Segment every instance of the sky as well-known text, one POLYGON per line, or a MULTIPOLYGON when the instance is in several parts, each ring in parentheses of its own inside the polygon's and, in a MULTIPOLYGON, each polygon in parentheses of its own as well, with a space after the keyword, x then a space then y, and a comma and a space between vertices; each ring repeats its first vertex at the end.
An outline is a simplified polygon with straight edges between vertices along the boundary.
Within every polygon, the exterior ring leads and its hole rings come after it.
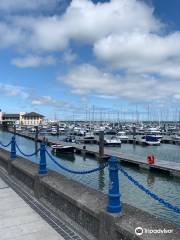
POLYGON ((36 111, 51 119, 55 115, 61 120, 92 108, 108 111, 111 109, 117 111, 123 110, 130 111, 135 109, 140 111, 149 108, 166 111, 168 109, 179 109, 180 91, 180 16, 178 11, 180 7, 180 0, 174 0, 98 0, 0 0, 0 108, 5 112, 25 112, 36 111))

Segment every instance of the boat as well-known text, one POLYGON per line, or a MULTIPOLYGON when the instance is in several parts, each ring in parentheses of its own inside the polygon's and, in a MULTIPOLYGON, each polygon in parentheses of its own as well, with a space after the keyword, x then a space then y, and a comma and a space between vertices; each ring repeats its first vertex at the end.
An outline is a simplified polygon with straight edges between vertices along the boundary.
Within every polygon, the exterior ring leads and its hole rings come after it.
POLYGON ((58 135, 58 133, 57 126, 53 126, 55 125, 51 126, 51 133, 50 131, 51 135, 58 135))
POLYGON ((36 128, 33 127, 29 129, 29 132, 34 133, 36 132, 36 128))
POLYGON ((120 146, 121 144, 121 140, 115 137, 111 137, 109 140, 109 138, 105 138, 104 141, 104 145, 107 146, 120 146))
POLYGON ((93 133, 87 132, 83 138, 83 140, 95 140, 94 134, 93 133))
POLYGON ((104 131, 104 134, 107 135, 116 135, 116 131, 112 129, 108 129, 104 131))
POLYGON ((160 145, 161 141, 162 140, 156 137, 157 136, 149 135, 144 135, 140 140, 140 142, 146 145, 151 145, 152 146, 156 145, 160 145))
POLYGON ((148 128, 146 132, 145 133, 145 134, 154 136, 158 138, 158 139, 162 139, 163 136, 162 135, 160 130, 156 128, 150 127, 152 128, 148 128))
POLYGON ((123 131, 119 131, 116 136, 116 138, 120 139, 122 142, 124 140, 128 140, 129 139, 127 135, 125 134, 127 133, 123 131))
POLYGON ((21 126, 16 126, 16 131, 18 132, 22 131, 22 130, 21 126))
POLYGON ((75 137, 70 135, 68 136, 66 136, 63 140, 63 141, 68 142, 75 143, 76 141, 75 137))
POLYGON ((51 129, 51 135, 58 135, 58 131, 55 129, 51 129))
POLYGON ((172 137, 173 140, 177 140, 180 141, 180 132, 177 133, 173 136, 172 137))
POLYGON ((55 145, 51 145, 52 151, 52 153, 56 153, 61 154, 61 153, 63 154, 67 153, 65 154, 70 153, 74 153, 74 147, 72 146, 66 146, 59 144, 53 144, 55 145))

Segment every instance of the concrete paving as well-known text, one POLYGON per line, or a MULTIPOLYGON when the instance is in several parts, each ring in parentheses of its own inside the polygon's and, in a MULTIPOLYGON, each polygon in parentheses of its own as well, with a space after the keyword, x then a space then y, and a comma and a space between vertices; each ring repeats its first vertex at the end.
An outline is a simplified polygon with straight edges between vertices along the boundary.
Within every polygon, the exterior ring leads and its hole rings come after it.
POLYGON ((42 240, 63 240, 64 238, 57 233, 52 227, 33 210, 25 201, 18 196, 16 192, 14 192, 0 177, 0 239, 3 240, 42 240))

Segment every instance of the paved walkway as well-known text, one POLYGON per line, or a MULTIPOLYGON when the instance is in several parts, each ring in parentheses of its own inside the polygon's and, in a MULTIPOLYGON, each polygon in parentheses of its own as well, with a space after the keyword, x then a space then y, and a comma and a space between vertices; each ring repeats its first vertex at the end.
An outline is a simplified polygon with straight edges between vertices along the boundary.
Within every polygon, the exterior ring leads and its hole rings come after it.
POLYGON ((44 220, 22 199, 0 178, 0 239, 3 240, 64 240, 64 238, 59 235, 48 223, 44 220))

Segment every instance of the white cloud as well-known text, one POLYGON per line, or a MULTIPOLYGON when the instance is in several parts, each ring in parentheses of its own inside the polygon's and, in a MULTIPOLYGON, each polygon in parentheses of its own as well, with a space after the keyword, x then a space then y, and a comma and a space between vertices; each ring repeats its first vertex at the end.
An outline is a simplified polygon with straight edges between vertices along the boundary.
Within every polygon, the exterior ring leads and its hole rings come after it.
POLYGON ((134 29, 142 32, 156 32, 161 28, 162 24, 153 15, 153 10, 142 2, 134 0, 111 0, 110 2, 94 4, 92 1, 86 0, 72 0, 65 13, 60 16, 56 15, 52 16, 38 16, 34 17, 30 16, 26 17, 15 17, 12 19, 15 27, 20 27, 27 35, 27 41, 23 43, 28 47, 32 47, 33 49, 50 50, 61 50, 67 47, 71 40, 92 44, 101 39, 112 34, 121 34, 124 32, 132 32, 134 29))
POLYGON ((179 65, 180 61, 180 48, 179 44, 180 38, 180 33, 176 33, 165 36, 159 36, 154 34, 148 33, 143 34, 138 32, 133 32, 132 34, 112 35, 105 38, 101 40, 95 44, 94 51, 97 57, 111 66, 116 69, 125 69, 129 72, 134 73, 159 73, 163 75, 173 77, 180 76, 180 69, 179 65))
POLYGON ((25 99, 29 97, 29 95, 25 90, 23 87, 12 85, 8 84, 0 83, 0 93, 6 96, 15 97, 19 96, 25 99))
POLYGON ((56 63, 56 59, 54 57, 50 56, 43 57, 39 56, 29 55, 28 56, 19 58, 16 58, 12 59, 11 63, 16 66, 22 68, 33 67, 37 67, 43 65, 47 66, 48 65, 54 65, 56 63))
MULTIPOLYGON (((73 92, 80 94, 97 93, 101 96, 118 96, 130 99, 137 99, 142 100, 147 99, 174 98, 178 99, 180 85, 177 79, 180 77, 180 32, 176 32, 166 33, 164 30, 166 26, 155 16, 152 8, 147 5, 142 1, 136 0, 111 0, 110 2, 94 4, 92 1, 84 0, 73 0, 63 15, 48 15, 14 16, 0 24, 0 35, 1 47, 14 46, 36 52, 33 54, 21 59, 13 59, 12 63, 20 67, 47 65, 53 62, 38 56, 47 51, 59 51, 72 48, 74 40, 76 44, 86 44, 94 49, 94 55, 98 60, 112 71, 122 72, 126 75, 116 75, 107 71, 103 71, 91 65, 83 64, 70 70, 68 74, 61 79, 63 82, 72 88, 73 92)), ((64 56, 64 60, 68 62, 74 61, 76 55, 68 51, 64 56)), ((35 101, 36 105, 41 100, 49 101, 53 104, 57 104, 56 100, 43 98, 35 101)))
POLYGON ((153 100, 166 99, 168 98, 173 99, 177 99, 177 97, 180 93, 180 82, 176 80, 171 81, 171 82, 166 79, 160 80, 154 78, 147 75, 134 75, 129 74, 123 77, 123 76, 117 74, 115 75, 111 74, 96 68, 96 67, 88 64, 84 64, 77 67, 71 69, 71 71, 66 75, 62 77, 61 76, 57 79, 64 82, 71 88, 73 93, 84 95, 89 94, 97 94, 101 96, 116 97, 121 97, 127 99, 138 101, 149 101, 153 100))
POLYGON ((57 108, 66 109, 71 107, 72 105, 70 103, 60 100, 58 100, 50 96, 39 96, 37 97, 31 97, 29 98, 31 102, 32 105, 44 105, 53 107, 57 108))
POLYGON ((6 23, 1 23, 0 21, 0 48, 3 48, 16 45, 20 43, 25 40, 24 35, 21 29, 17 27, 15 29, 13 26, 6 23))
POLYGON ((53 99, 51 96, 40 96, 42 97, 37 97, 32 99, 31 102, 33 105, 47 105, 52 104, 54 100, 53 99))
POLYGON ((78 56, 74 53, 73 52, 71 49, 66 51, 65 52, 63 58, 64 61, 68 63, 71 63, 75 61, 77 57, 78 56))
POLYGON ((58 6, 56 5, 62 1, 60 0, 1 0, 0 3, 0 10, 3 11, 11 12, 23 10, 35 10, 40 9, 38 10, 45 9, 50 9, 56 6, 58 6))

